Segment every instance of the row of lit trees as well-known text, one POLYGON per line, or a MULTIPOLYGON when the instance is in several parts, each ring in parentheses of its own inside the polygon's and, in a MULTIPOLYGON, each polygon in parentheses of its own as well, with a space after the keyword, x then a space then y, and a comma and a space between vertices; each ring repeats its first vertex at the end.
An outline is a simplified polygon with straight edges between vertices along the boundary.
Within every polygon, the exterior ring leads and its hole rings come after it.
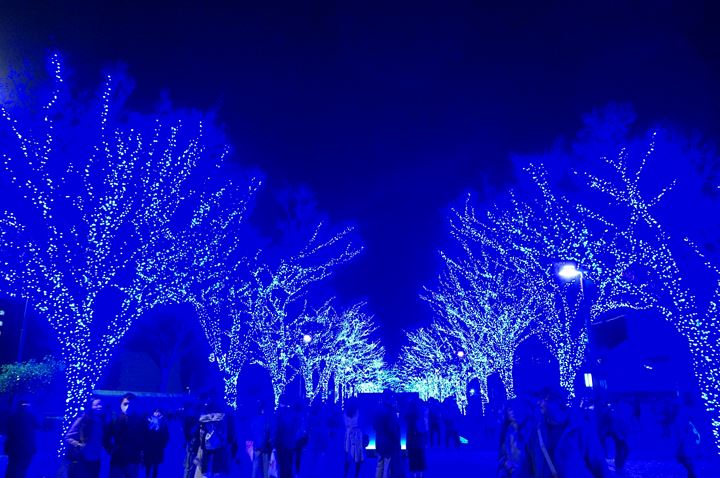
MULTIPOLYGON (((604 158, 591 172, 574 175, 585 188, 581 200, 562 195, 543 166, 530 164, 526 169, 532 188, 510 194, 504 202, 478 213, 469 197, 462 209, 451 213, 452 253, 441 253, 445 265, 435 286, 421 294, 433 309, 435 319, 430 326, 408 333, 409 345, 403 349, 398 366, 398 375, 417 378, 406 382, 408 388, 439 399, 455 395, 462 409, 469 382, 478 380, 482 400, 487 400, 487 375, 498 373, 508 397, 514 396, 512 370, 516 348, 529 336, 537 336, 558 361, 560 384, 572 397, 575 379, 587 353, 589 326, 611 313, 643 308, 660 312, 687 340, 701 397, 710 416, 716 443, 720 444, 720 373, 718 303, 720 296, 720 276, 717 263, 688 238, 681 222, 680 238, 668 232, 667 215, 657 212, 678 182, 657 188, 656 178, 642 182, 646 164, 655 152, 655 135, 648 151, 634 162, 625 149, 615 158, 604 158), (690 276, 702 268, 706 274, 700 281, 690 276), (559 279, 580 278, 579 286, 559 279)), ((711 217, 718 212, 716 204, 706 212, 711 217)))
POLYGON ((65 426, 79 413, 106 368, 116 347, 139 317, 158 306, 188 302, 196 307, 215 360, 226 380, 225 394, 228 404, 235 407, 237 379, 245 363, 260 363, 270 374, 276 402, 289 382, 299 373, 305 377, 309 397, 327 397, 331 381, 345 393, 353 393, 365 383, 375 381, 383 366, 383 350, 372 338, 372 319, 358 305, 338 311, 328 302, 316 311, 309 307, 313 285, 327 278, 336 267, 349 261, 360 252, 349 229, 323 238, 320 226, 299 252, 271 263, 253 245, 240 227, 259 182, 253 178, 235 182, 222 178, 227 172, 221 166, 228 152, 220 134, 197 114, 163 114, 163 120, 122 112, 123 82, 109 75, 99 95, 89 101, 74 94, 64 80, 57 55, 50 59, 52 86, 41 105, 26 90, 27 83, 16 83, 14 101, 2 105, 0 135, 4 199, 0 220, 0 290, 27 300, 52 325, 61 349, 67 385, 65 426), (306 344, 301 341, 313 327, 326 323, 332 333, 326 337, 318 334, 306 344))
MULTIPOLYGON (((269 372, 276 406, 289 383, 298 378, 303 380, 306 397, 312 401, 319 395, 327 400, 331 381, 345 391, 352 390, 363 382, 377 380, 382 369, 384 350, 371 337, 374 330, 371 317, 364 312, 364 304, 358 304, 338 312, 330 300, 317 310, 309 308, 308 297, 314 285, 328 277, 336 267, 349 261, 361 251, 349 240, 352 230, 348 229, 325 240, 320 238, 322 230, 319 226, 302 250, 273 266, 263 261, 260 251, 253 259, 234 263, 232 271, 224 271, 221 278, 211 277, 192 300, 212 350, 212 360, 216 362, 225 379, 225 399, 232 407, 237 406, 237 380, 244 366, 249 363, 260 365, 269 372)), ((348 393, 334 393, 336 399, 344 398, 348 393)))

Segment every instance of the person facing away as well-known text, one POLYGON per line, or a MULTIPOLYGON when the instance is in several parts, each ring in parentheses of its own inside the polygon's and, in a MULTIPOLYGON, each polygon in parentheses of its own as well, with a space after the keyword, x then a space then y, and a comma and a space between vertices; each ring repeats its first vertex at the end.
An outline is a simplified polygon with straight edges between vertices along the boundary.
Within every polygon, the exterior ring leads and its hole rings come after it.
POLYGON ((272 437, 272 442, 275 449, 278 474, 278 478, 292 478, 294 467, 294 454, 296 449, 297 443, 299 420, 295 410, 290 405, 286 397, 281 397, 279 406, 276 412, 275 422, 272 437))
POLYGON ((399 418, 397 410, 397 405, 392 394, 386 392, 381 400, 380 409, 376 415, 373 424, 376 435, 376 450, 378 457, 378 461, 376 471, 376 478, 398 478, 402 474, 401 453, 401 435, 399 418))
POLYGON ((426 461, 426 449, 429 435, 428 431, 429 427, 429 410, 425 403, 418 398, 415 398, 410 405, 406 417, 406 439, 408 462, 409 470, 413 478, 422 478, 427 466, 426 461))
POLYGON ((539 415, 529 434, 527 448, 532 478, 604 478, 610 475, 596 432, 584 419, 579 411, 571 411, 564 405, 560 394, 551 391, 541 393, 538 403, 539 415))
POLYGON ((36 452, 36 432, 39 427, 37 419, 33 413, 31 405, 28 400, 21 400, 18 404, 16 411, 11 415, 8 422, 7 435, 5 443, 5 452, 8 457, 8 463, 5 476, 8 478, 25 478, 28 469, 36 452))
POLYGON ((144 441, 143 460, 147 478, 157 478, 159 470, 159 465, 163 463, 164 459, 164 452, 169 440, 169 432, 166 418, 160 409, 155 409, 152 415, 148 418, 146 432, 146 436, 144 441))
POLYGON ((183 478, 194 478, 196 467, 195 461, 197 456, 200 445, 199 422, 199 405, 194 401, 189 401, 184 404, 183 413, 183 434, 185 441, 185 448, 184 469, 183 478))
POLYGON ((293 452, 293 458, 294 476, 299 476, 301 470, 302 456, 304 449, 309 445, 309 432, 308 415, 309 411, 304 400, 295 400, 292 406, 297 422, 295 445, 293 452))
POLYGON ((360 418, 359 408, 355 399, 347 399, 344 414, 345 433, 344 442, 345 459, 344 462, 344 477, 347 478, 351 465, 354 466, 354 477, 358 478, 360 473, 361 466, 364 460, 364 450, 363 435, 359 420, 360 418))
POLYGON ((93 397, 89 401, 85 411, 73 423, 63 439, 67 447, 68 471, 68 478, 98 478, 100 473, 100 465, 102 456, 104 423, 103 404, 101 398, 93 397))
POLYGON ((200 415, 200 444, 198 452, 198 461, 202 478, 217 478, 225 476, 229 473, 231 457, 236 452, 236 445, 233 422, 231 416, 220 403, 219 400, 211 400, 206 405, 204 413, 200 415))
POLYGON ((530 478, 530 465, 526 451, 527 441, 527 420, 529 411, 520 400, 514 399, 507 402, 503 410, 500 430, 498 460, 498 478, 530 478))
POLYGON ((250 425, 250 437, 252 444, 252 478, 268 478, 269 466, 272 451, 271 436, 272 431, 270 418, 263 403, 259 403, 257 414, 253 418, 250 425))
POLYGON ((110 455, 110 478, 137 478, 138 476, 145 436, 145 424, 143 418, 134 412, 133 406, 136 396, 131 393, 125 393, 120 400, 119 409, 115 412, 106 425, 103 439, 104 447, 110 455))

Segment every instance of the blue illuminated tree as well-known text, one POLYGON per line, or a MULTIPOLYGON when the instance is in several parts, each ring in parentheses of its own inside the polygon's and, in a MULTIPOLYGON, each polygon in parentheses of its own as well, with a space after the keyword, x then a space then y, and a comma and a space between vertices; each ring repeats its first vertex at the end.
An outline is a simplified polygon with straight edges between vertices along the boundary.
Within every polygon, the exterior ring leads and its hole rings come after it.
MULTIPOLYGON (((463 409, 466 404, 466 391, 467 385, 473 376, 486 376, 485 372, 481 369, 468 370, 468 364, 461 359, 465 352, 463 348, 462 339, 458 329, 451 330, 451 334, 441 330, 434 321, 427 327, 423 327, 406 333, 408 344, 402 347, 395 369, 396 379, 402 391, 417 392, 422 399, 434 398, 442 402, 447 398, 454 397, 459 408, 463 409)), ((481 363, 477 360, 475 366, 481 363)))
POLYGON ((189 300, 194 306, 206 338, 211 349, 209 360, 216 363, 223 376, 224 386, 224 398, 227 405, 234 409, 238 408, 237 397, 238 378, 245 365, 250 361, 251 345, 253 338, 251 327, 251 318, 245 302, 250 292, 250 282, 243 282, 240 278, 244 276, 242 272, 238 271, 239 267, 235 267, 222 277, 213 277, 217 280, 206 283, 197 283, 189 300))
POLYGON ((334 400, 341 401, 360 392, 378 392, 383 390, 385 368, 384 357, 384 349, 377 341, 371 340, 374 332, 373 318, 364 311, 367 304, 360 302, 339 312, 330 300, 324 306, 307 317, 303 325, 305 335, 308 339, 298 349, 297 354, 306 391, 306 397, 311 401, 319 395, 324 402, 329 398, 331 381, 334 400))
POLYGON ((308 299, 315 286, 330 276, 336 267, 349 261, 362 250, 352 239, 352 227, 326 238, 322 237, 324 228, 319 224, 300 251, 271 263, 266 260, 261 250, 252 258, 237 263, 229 281, 208 281, 208 287, 200 288, 194 302, 213 353, 212 357, 226 378, 225 399, 230 406, 236 406, 237 377, 248 360, 263 367, 269 374, 276 406, 289 383, 301 372, 299 352, 303 350, 303 338, 309 328, 308 299))
POLYGON ((450 326, 442 321, 435 320, 429 326, 406 332, 408 344, 402 348, 394 370, 395 380, 400 390, 418 393, 422 399, 435 398, 441 402, 450 397, 454 398, 459 410, 464 414, 468 403, 467 392, 468 384, 473 380, 479 380, 483 403, 487 403, 487 381, 489 363, 483 357, 480 344, 464 335, 466 329, 450 326), (474 358, 470 360, 465 359, 469 356, 474 358))
MULTIPOLYGON (((716 445, 720 449, 720 379, 719 354, 720 332, 717 301, 720 294, 718 260, 704 251, 704 243, 712 247, 720 237, 716 221, 707 221, 719 212, 717 185, 718 160, 715 151, 696 140, 689 140, 676 132, 661 130, 662 148, 657 150, 655 133, 645 154, 631 155, 626 147, 615 157, 600 157, 599 151, 615 148, 613 143, 632 143, 637 150, 640 141, 627 137, 627 125, 633 122, 627 115, 620 115, 624 122, 619 126, 601 115, 590 115, 591 123, 582 140, 573 146, 573 155, 584 155, 585 163, 572 186, 575 202, 562 197, 574 216, 586 223, 588 234, 577 241, 584 251, 572 259, 588 270, 586 276, 592 285, 593 297, 590 315, 592 321, 600 320, 603 313, 628 307, 651 308, 661 313, 687 341, 701 398, 710 417, 716 445), (647 167, 654 162, 655 168, 647 167)), ((562 196, 551 192, 550 180, 543 170, 531 167, 531 171, 544 196, 556 200, 562 196)), ((555 190, 565 172, 554 170, 555 190)), ((544 234, 554 235, 553 230, 534 228, 544 234)), ((561 151, 553 155, 562 158, 565 153, 561 151)))
POLYGON ((617 224, 601 213, 595 212, 557 192, 551 187, 544 166, 530 164, 527 170, 531 185, 520 193, 511 193, 505 203, 478 215, 469 202, 458 217, 457 228, 469 240, 492 245, 504 263, 515 263, 539 288, 533 292, 542 296, 537 303, 544 304, 536 330, 538 336, 558 360, 561 386, 573 397, 575 377, 584 361, 587 349, 589 324, 614 311, 632 309, 645 309, 653 306, 655 300, 647 285, 628 280, 628 272, 637 265, 647 246, 643 241, 632 240, 632 232, 622 224, 617 224), (581 273, 576 283, 562 282, 558 275, 558 269, 569 263, 581 273))
POLYGON ((226 244, 209 225, 222 223, 226 229, 239 222, 255 183, 238 189, 229 183, 213 187, 215 181, 200 179, 200 170, 216 171, 228 151, 201 121, 153 120, 138 115, 124 119, 114 101, 117 91, 123 89, 123 83, 109 75, 98 99, 87 101, 73 97, 64 81, 58 56, 51 57, 51 74, 54 81, 49 101, 36 109, 27 104, 3 106, 0 140, 7 200, 0 221, 0 238, 3 274, 0 278, 3 290, 17 297, 28 298, 39 314, 47 319, 55 331, 66 364, 65 375, 67 383, 65 426, 82 408, 121 339, 141 314, 159 305, 186 301, 193 275, 215 261, 226 244))
MULTIPOLYGON (((712 259, 686 236, 675 237, 669 232, 660 210, 663 199, 672 197, 673 189, 680 186, 678 178, 662 187, 657 187, 655 181, 643 181, 643 176, 647 163, 655 153, 655 137, 644 156, 633 165, 629 154, 625 149, 615 158, 603 158, 608 167, 603 174, 591 173, 583 174, 592 190, 599 191, 607 197, 608 204, 622 219, 628 233, 628 242, 638 246, 637 262, 650 269, 650 274, 645 281, 648 286, 657 285, 652 290, 656 307, 687 341, 693 362, 693 368, 705 407, 710 417, 716 445, 720 449, 720 346, 720 329, 717 304, 720 297, 720 272, 717 261, 712 259), (692 262, 701 263, 705 272, 701 280, 690 276, 699 270, 692 262), (656 191, 649 191, 652 186, 656 191)), ((685 196, 678 198, 683 209, 688 206, 685 196)), ((717 204, 711 209, 706 209, 706 213, 711 215, 718 212, 717 204)))
POLYGON ((518 258, 510 261, 496 249, 491 241, 478 245, 476 235, 466 236, 465 214, 455 212, 452 233, 462 251, 452 258, 445 253, 441 253, 445 266, 435 289, 426 289, 423 297, 432 306, 439 327, 446 334, 459 334, 465 362, 470 362, 480 384, 481 398, 487 402, 487 377, 493 373, 498 373, 508 398, 514 398, 513 366, 516 349, 534 330, 546 308, 547 297, 541 284, 543 278, 533 274, 525 261, 518 258))

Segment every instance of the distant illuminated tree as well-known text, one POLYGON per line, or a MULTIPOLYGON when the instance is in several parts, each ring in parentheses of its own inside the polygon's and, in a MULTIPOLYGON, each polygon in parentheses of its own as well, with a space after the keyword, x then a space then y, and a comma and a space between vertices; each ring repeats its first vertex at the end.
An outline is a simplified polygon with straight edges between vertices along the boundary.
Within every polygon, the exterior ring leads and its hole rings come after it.
POLYGON ((435 398, 441 402, 450 397, 454 397, 459 408, 464 411, 467 401, 467 385, 474 378, 487 378, 487 365, 480 359, 471 362, 464 360, 467 353, 463 346, 472 345, 472 341, 463 342, 462 331, 458 329, 452 329, 449 334, 434 322, 430 326, 407 332, 408 345, 402 347, 396 370, 398 380, 406 391, 417 392, 422 399, 435 398))
POLYGON ((426 288, 423 297, 433 308, 439 328, 446 334, 459 334, 465 362, 479 362, 469 368, 476 371, 476 378, 480 381, 481 398, 487 401, 487 379, 489 374, 498 372, 508 398, 514 398, 513 364, 516 348, 529 336, 534 333, 534 328, 544 311, 546 298, 539 279, 523 260, 508 261, 488 243, 479 247, 475 243, 475 235, 469 238, 464 235, 467 230, 462 223, 454 226, 453 233, 462 251, 453 259, 445 253, 440 253, 446 266, 435 289, 426 288))
MULTIPOLYGON (((307 311, 307 297, 314 285, 327 278, 336 267, 354 258, 362 249, 351 240, 352 229, 348 228, 326 240, 321 238, 322 227, 318 226, 312 236, 299 253, 281 259, 276 266, 264 263, 260 252, 249 264, 249 281, 238 289, 237 298, 248 317, 248 328, 252 341, 252 361, 264 367, 270 375, 276 407, 286 387, 299 373, 298 352, 302 348, 307 311)), ((212 349, 216 348, 215 335, 206 333, 210 339, 212 349)), ((240 328, 229 333, 231 337, 246 333, 240 328)))
POLYGON ((62 77, 60 61, 56 55, 51 61, 54 84, 49 101, 40 108, 4 106, 0 110, 4 120, 0 135, 6 199, 0 220, 1 288, 12 295, 29 299, 33 307, 52 324, 61 348, 67 386, 64 427, 81 410, 121 339, 140 315, 156 306, 186 300, 190 277, 206 262, 211 263, 218 249, 217 238, 206 225, 217 212, 230 224, 240 221, 251 187, 243 192, 228 184, 213 189, 193 188, 202 165, 212 170, 227 154, 226 147, 218 146, 202 122, 186 124, 179 120, 150 121, 136 115, 128 125, 113 108, 113 95, 119 84, 109 75, 100 98, 87 103, 71 97, 62 77), (235 201, 225 200, 232 194, 235 201))
MULTIPOLYGON (((333 380, 335 392, 335 400, 344 400, 361 392, 382 391, 383 379, 385 366, 384 357, 384 348, 376 341, 371 340, 375 330, 372 317, 363 311, 366 305, 362 302, 343 310, 339 313, 333 310, 328 310, 328 316, 335 316, 332 330, 333 336, 333 346, 324 362, 326 367, 330 369, 333 380)), ((327 390, 327 383, 323 383, 320 388, 327 390)))
POLYGON ((298 361, 305 388, 306 397, 311 402, 319 395, 323 401, 327 401, 331 393, 330 385, 332 381, 335 401, 341 401, 362 391, 382 391, 384 368, 384 348, 370 337, 375 330, 372 318, 362 310, 367 306, 363 301, 340 311, 335 308, 331 300, 322 307, 313 313, 306 316, 302 323, 303 343, 297 346, 298 361))

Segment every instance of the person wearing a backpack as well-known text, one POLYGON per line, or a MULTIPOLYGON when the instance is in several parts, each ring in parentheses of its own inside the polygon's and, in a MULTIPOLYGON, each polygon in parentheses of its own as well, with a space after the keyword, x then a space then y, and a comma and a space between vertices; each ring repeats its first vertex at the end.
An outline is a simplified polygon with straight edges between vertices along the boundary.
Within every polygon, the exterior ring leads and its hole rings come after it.
POLYGON ((207 413, 202 414, 199 419, 200 425, 200 432, 199 463, 200 473, 203 478, 218 478, 225 477, 229 473, 230 461, 230 448, 231 436, 229 423, 230 419, 229 414, 219 411, 209 411, 210 410, 220 410, 220 407, 208 407, 207 413))

